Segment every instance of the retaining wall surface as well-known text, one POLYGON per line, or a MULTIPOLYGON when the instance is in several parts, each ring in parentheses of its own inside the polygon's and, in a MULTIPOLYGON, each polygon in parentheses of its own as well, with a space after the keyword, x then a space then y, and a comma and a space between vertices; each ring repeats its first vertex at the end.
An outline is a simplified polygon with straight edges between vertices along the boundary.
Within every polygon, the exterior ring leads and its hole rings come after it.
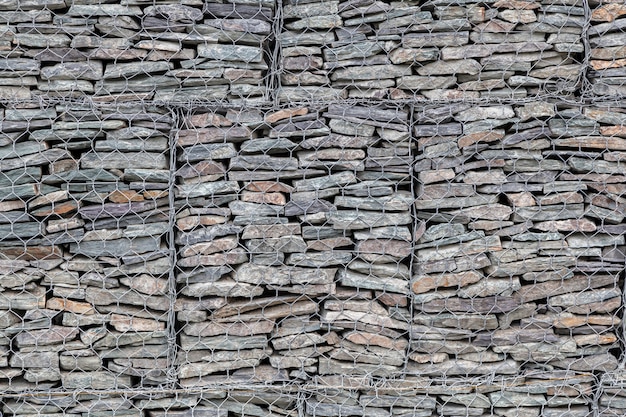
POLYGON ((619 2, 564 0, 301 1, 237 0, 220 2, 127 0, 122 2, 9 0, 0 3, 0 403, 4 416, 60 417, 419 416, 622 416, 626 411, 625 342, 623 329, 626 193, 626 89, 626 7, 619 2))

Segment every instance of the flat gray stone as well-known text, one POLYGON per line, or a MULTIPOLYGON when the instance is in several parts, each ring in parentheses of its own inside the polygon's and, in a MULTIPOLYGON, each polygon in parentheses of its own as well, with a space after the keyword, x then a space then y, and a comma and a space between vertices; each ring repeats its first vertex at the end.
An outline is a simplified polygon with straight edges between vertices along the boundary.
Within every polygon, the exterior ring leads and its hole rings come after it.
POLYGON ((248 63, 262 62, 263 58, 262 49, 257 47, 237 45, 219 45, 198 45, 198 56, 220 61, 240 61, 248 63))

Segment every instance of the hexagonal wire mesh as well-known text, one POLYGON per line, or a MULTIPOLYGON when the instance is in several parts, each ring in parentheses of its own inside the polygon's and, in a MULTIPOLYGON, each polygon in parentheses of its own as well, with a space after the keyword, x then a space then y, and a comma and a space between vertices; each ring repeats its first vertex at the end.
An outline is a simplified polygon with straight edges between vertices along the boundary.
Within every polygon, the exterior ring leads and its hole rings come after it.
POLYGON ((182 389, 279 385, 316 387, 301 405, 312 414, 355 413, 358 409, 448 414, 489 409, 504 415, 519 407, 553 413, 589 410, 593 373, 617 368, 624 243, 619 139, 614 132, 624 113, 618 109, 545 102, 520 105, 474 106, 464 103, 414 109, 333 104, 323 108, 294 107, 262 109, 202 108, 182 113, 175 139, 166 143, 174 118, 161 110, 135 107, 92 109, 70 104, 41 109, 5 109, 7 147, 3 158, 7 187, 3 203, 7 237, 3 241, 7 389, 67 390, 165 389, 175 380, 182 389), (176 244, 176 269, 170 262, 171 237, 176 244))
POLYGON ((430 101, 524 99, 528 97, 572 95, 581 85, 585 66, 584 42, 589 19, 582 1, 488 1, 484 2, 439 0, 407 2, 375 1, 337 1, 318 2, 287 1, 282 10, 283 25, 276 39, 280 50, 278 100, 282 102, 332 100, 352 98, 430 101))
POLYGON ((271 88, 269 60, 273 52, 271 46, 275 13, 274 1, 242 2, 231 3, 190 1, 188 5, 175 2, 128 1, 117 4, 106 2, 70 2, 56 0, 43 2, 16 0, 1 4, 0 22, 6 27, 0 36, 2 50, 0 100, 18 100, 62 98, 92 101, 98 103, 138 101, 169 102, 212 101, 243 105, 269 101, 271 88))
POLYGON ((174 122, 168 110, 138 106, 95 108, 69 103, 60 103, 46 107, 20 106, 4 109, 2 160, 2 264, 3 333, 8 356, 5 390, 64 388, 68 390, 88 388, 105 389, 138 387, 166 384, 169 347, 166 326, 171 305, 168 276, 172 268, 167 239, 170 231, 169 208, 169 132, 174 122))
POLYGON ((230 380, 295 383, 310 380, 314 375, 363 374, 388 377, 402 372, 406 345, 409 266, 407 260, 411 254, 411 187, 408 112, 400 108, 336 105, 320 108, 296 107, 265 110, 197 110, 184 115, 185 129, 178 132, 176 177, 177 283, 181 288, 176 306, 181 345, 178 373, 182 387, 230 380), (228 376, 214 375, 226 371, 228 376))
POLYGON ((388 1, 257 1, 158 3, 139 0, 109 3, 19 0, 1 4, 0 98, 3 102, 0 144, 1 404, 6 415, 184 416, 489 415, 508 416, 623 415, 626 405, 623 378, 624 148, 626 112, 623 106, 623 5, 614 2, 437 0, 396 3, 388 1))
POLYGON ((590 24, 587 32, 588 36, 588 56, 589 67, 587 77, 588 81, 587 94, 589 98, 605 99, 623 96, 626 91, 624 86, 625 74, 623 69, 626 57, 624 49, 626 35, 624 31, 626 21, 623 17, 626 12, 623 4, 598 1, 590 1, 590 24))
POLYGON ((419 147, 415 168, 419 185, 415 204, 421 224, 417 238, 413 292, 415 337, 411 342, 410 372, 437 378, 480 376, 499 386, 486 389, 491 406, 498 415, 507 415, 509 407, 529 407, 526 412, 585 416, 591 411, 593 374, 617 369, 622 339, 622 297, 624 255, 623 212, 620 206, 622 171, 616 145, 624 140, 611 135, 611 124, 624 114, 622 109, 572 105, 561 102, 538 102, 522 105, 476 106, 458 104, 417 110, 413 130, 419 147))

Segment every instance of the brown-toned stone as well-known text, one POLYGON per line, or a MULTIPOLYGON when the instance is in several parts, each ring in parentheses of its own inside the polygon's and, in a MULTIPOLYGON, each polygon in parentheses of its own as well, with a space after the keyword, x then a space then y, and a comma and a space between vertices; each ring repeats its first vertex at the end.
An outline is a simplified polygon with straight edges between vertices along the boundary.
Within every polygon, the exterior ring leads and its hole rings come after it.
POLYGON ((273 193, 275 192, 290 193, 293 191, 293 187, 283 183, 274 181, 254 181, 247 184, 243 189, 255 192, 269 192, 273 193))
POLYGON ((611 344, 617 342, 617 338, 615 334, 612 333, 608 334, 602 334, 580 335, 574 336, 574 340, 578 346, 600 345, 607 344, 611 344))
POLYGON ((581 137, 561 138, 553 140, 555 146, 560 146, 571 147, 579 149, 589 148, 596 149, 622 150, 626 150, 626 139, 612 137, 590 136, 581 137))
POLYGON ((4 201, 0 202, 0 212, 4 212, 9 211, 22 209, 26 207, 26 203, 24 201, 20 200, 10 200, 8 201, 4 201))
POLYGON ((94 307, 89 303, 76 301, 57 297, 54 297, 47 300, 46 304, 46 308, 54 310, 69 311, 74 313, 79 314, 91 315, 95 313, 94 307))
POLYGON ((485 131, 483 132, 478 132, 466 135, 459 138, 458 143, 458 148, 464 148, 473 145, 477 143, 487 143, 494 142, 503 138, 504 134, 503 132, 489 131, 485 131))
POLYGON ((600 129, 600 133, 603 135, 607 136, 611 136, 626 137, 626 126, 622 125, 615 125, 611 126, 601 126, 600 129))
POLYGON ((79 202, 72 200, 60 203, 55 203, 50 207, 47 206, 30 211, 33 216, 42 217, 46 216, 57 215, 61 216, 76 211, 79 207, 79 202))
POLYGON ((52 246, 31 246, 23 247, 25 246, 13 247, 0 247, 0 254, 1 254, 11 259, 30 260, 55 259, 63 257, 63 249, 59 246, 56 245, 52 246))
POLYGON ((426 275, 414 277, 411 287, 414 293, 419 294, 425 293, 436 289, 440 287, 462 287, 479 281, 484 276, 480 272, 474 271, 466 271, 466 272, 442 274, 440 275, 426 275))
POLYGON ((241 202, 242 201, 263 204, 283 205, 287 204, 287 200, 284 194, 277 192, 251 192, 243 191, 240 195, 241 202))
POLYGON ((403 339, 394 339, 378 334, 365 332, 361 331, 362 332, 351 332, 345 335, 345 339, 355 344, 369 346, 378 346, 389 349, 402 350, 408 346, 408 342, 403 339))
POLYGON ((612 3, 608 4, 605 4, 597 8, 592 12, 591 17, 592 21, 612 22, 618 17, 622 15, 626 14, 626 5, 619 3, 612 3))
POLYGON ((212 143, 219 143, 244 140, 250 138, 251 132, 247 127, 239 126, 227 126, 229 127, 209 128, 200 128, 192 130, 183 130, 178 133, 177 144, 180 146, 188 146, 197 144, 212 143))
POLYGON ((168 191, 164 190, 147 190, 149 191, 144 191, 142 194, 145 200, 146 199, 154 199, 167 198, 169 194, 168 191))
POLYGON ((67 200, 69 194, 67 190, 60 190, 62 191, 57 191, 47 194, 41 196, 29 201, 28 205, 29 209, 31 209, 39 206, 57 203, 61 201, 67 200))
POLYGON ((116 190, 109 194, 108 198, 111 202, 118 203, 123 203, 131 201, 144 201, 144 196, 136 191, 130 190, 116 190))
POLYGON ((592 315, 576 315, 569 313, 560 313, 553 319, 553 325, 558 328, 571 328, 589 325, 611 326, 617 325, 622 321, 619 318, 610 316, 592 315))
POLYGON ((528 207, 535 206, 536 204, 535 198, 532 193, 528 192, 522 192, 518 193, 507 193, 506 196, 509 201, 513 206, 518 207, 528 207))
POLYGON ((350 246, 354 243, 351 238, 347 237, 336 237, 334 238, 329 238, 310 241, 307 242, 307 249, 310 250, 325 251, 332 250, 336 248, 350 246))
POLYGON ((223 164, 218 162, 208 161, 202 161, 191 165, 186 165, 181 168, 177 171, 177 175, 183 178, 195 178, 203 176, 224 174, 226 170, 223 164))
POLYGON ((565 192, 563 193, 550 194, 543 197, 539 198, 540 205, 548 205, 564 203, 566 204, 583 203, 583 197, 581 193, 575 192, 565 192))
POLYGON ((213 113, 202 113, 200 114, 196 114, 191 116, 187 119, 189 124, 194 127, 203 128, 211 126, 216 127, 222 127, 231 126, 232 122, 225 117, 221 115, 213 113))
POLYGON ((456 175, 452 169, 440 169, 442 170, 422 171, 418 173, 418 177, 421 183, 425 184, 429 184, 439 182, 446 182, 454 178, 456 175))
POLYGON ((225 223, 229 219, 225 216, 213 215, 199 215, 197 216, 192 216, 181 218, 176 221, 176 225, 178 229, 183 231, 190 230, 198 226, 208 226, 225 223))
POLYGON ((375 291, 375 298, 380 302, 385 305, 393 307, 406 307, 409 302, 409 298, 402 294, 398 294, 387 292, 379 291, 375 291))
POLYGON ((626 58, 616 59, 610 61, 598 60, 591 60, 590 63, 591 67, 596 70, 601 70, 613 68, 620 68, 626 66, 626 58))
POLYGON ((303 108, 287 109, 281 110, 276 112, 270 113, 265 116, 265 121, 268 123, 275 123, 282 120, 296 116, 300 116, 308 114, 308 108, 304 107, 303 108))
POLYGON ((180 250, 180 256, 184 257, 188 257, 196 255, 208 255, 233 249, 238 246, 238 240, 236 236, 227 236, 229 237, 220 238, 207 242, 202 242, 187 246, 180 250))

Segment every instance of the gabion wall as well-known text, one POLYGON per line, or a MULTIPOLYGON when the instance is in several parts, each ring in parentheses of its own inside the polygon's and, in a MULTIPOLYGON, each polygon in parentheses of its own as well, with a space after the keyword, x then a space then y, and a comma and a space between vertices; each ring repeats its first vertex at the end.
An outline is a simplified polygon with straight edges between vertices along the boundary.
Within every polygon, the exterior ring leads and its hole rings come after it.
POLYGON ((0 405, 4 417, 240 417, 623 416, 626 412, 625 344, 623 323, 626 205, 626 6, 621 1, 571 0, 432 0, 428 1, 326 0, 122 1, 0 0, 0 405))

